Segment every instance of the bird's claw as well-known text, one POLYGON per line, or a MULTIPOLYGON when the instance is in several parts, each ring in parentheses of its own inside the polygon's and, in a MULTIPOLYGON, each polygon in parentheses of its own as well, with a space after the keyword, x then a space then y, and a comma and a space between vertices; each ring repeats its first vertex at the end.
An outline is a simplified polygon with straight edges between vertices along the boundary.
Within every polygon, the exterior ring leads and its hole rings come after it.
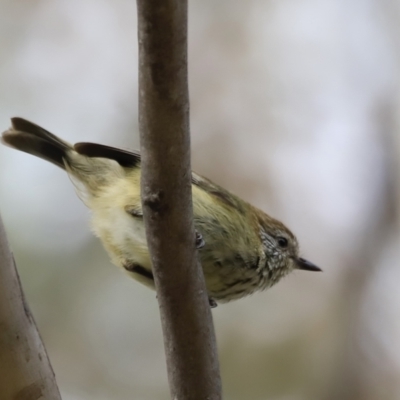
POLYGON ((201 234, 196 230, 195 233, 195 244, 197 249, 200 249, 205 246, 205 242, 201 234))
POLYGON ((210 297, 209 298, 209 302, 210 308, 216 308, 218 305, 214 299, 210 297))

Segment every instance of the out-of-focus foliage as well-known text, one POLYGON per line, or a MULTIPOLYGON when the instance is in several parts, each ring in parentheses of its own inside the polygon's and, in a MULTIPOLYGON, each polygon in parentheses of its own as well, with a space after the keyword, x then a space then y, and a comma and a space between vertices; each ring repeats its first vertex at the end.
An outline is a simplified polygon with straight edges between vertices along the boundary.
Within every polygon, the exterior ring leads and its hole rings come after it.
MULTIPOLYGON (((340 400, 394 400, 400 398, 400 349, 397 344, 400 332, 398 191, 399 171, 398 109, 399 103, 399 1, 272 0, 192 0, 190 6, 190 88, 194 169, 282 220, 298 235, 304 256, 324 268, 324 274, 295 272, 268 292, 222 306, 213 311, 218 338, 225 396, 229 400, 340 400)), ((64 400, 139 399, 165 399, 169 397, 156 295, 112 267, 103 249, 90 233, 88 212, 80 202, 65 174, 48 163, 0 146, 0 205, 27 297, 47 347, 64 400)), ((95 141, 128 148, 138 148, 136 11, 134 1, 87 0, 61 1, 3 1, 0 28, 0 125, 6 129, 11 116, 21 116, 40 124, 69 141, 95 141)))

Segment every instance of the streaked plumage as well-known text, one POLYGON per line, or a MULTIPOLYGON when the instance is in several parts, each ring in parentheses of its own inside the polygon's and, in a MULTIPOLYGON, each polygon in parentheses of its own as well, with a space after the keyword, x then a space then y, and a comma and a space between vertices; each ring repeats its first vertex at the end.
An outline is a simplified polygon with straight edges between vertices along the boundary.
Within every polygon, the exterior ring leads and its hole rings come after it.
MULTIPOLYGON (((92 143, 78 143, 73 146, 38 126, 21 118, 12 118, 12 128, 3 133, 3 142, 12 147, 47 160, 66 170, 75 186, 78 195, 92 211, 92 230, 102 241, 114 264, 123 268, 136 279, 150 287, 154 287, 143 222, 140 194, 140 155, 136 152, 132 152, 92 143)), ((269 287, 278 282, 280 278, 297 268, 312 270, 320 269, 298 256, 299 250, 296 238, 283 224, 207 179, 192 173, 192 185, 194 220, 196 230, 204 240, 204 246, 198 249, 210 299, 218 301, 230 301, 269 287)))

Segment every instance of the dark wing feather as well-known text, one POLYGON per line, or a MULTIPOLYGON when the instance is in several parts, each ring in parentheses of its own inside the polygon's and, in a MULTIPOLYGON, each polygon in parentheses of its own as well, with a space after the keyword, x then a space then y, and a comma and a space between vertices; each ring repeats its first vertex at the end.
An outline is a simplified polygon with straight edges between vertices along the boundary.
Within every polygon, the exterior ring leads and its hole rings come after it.
MULTIPOLYGON (((141 158, 139 152, 133 152, 99 144, 84 142, 74 144, 74 149, 80 154, 89 157, 95 157, 111 159, 117 161, 122 167, 131 168, 139 166, 141 158)), ((242 207, 236 197, 231 194, 224 189, 213 183, 211 181, 196 174, 192 174, 192 183, 207 192, 214 196, 227 205, 231 207, 236 208, 239 212, 243 213, 242 207)))
POLYGON ((223 188, 214 183, 208 179, 194 173, 192 173, 192 183, 198 187, 211 195, 215 197, 226 205, 235 209, 244 215, 245 210, 242 205, 243 202, 237 197, 223 188))
POLYGON ((137 167, 140 163, 140 154, 136 152, 131 152, 124 150, 104 145, 92 143, 84 142, 74 144, 74 149, 80 154, 84 155, 88 157, 95 157, 112 159, 116 161, 123 167, 137 167))
MULTIPOLYGON (((80 154, 90 157, 96 157, 116 160, 122 167, 130 168, 137 167, 140 165, 140 154, 136 152, 131 152, 109 146, 84 142, 86 143, 78 143, 74 145, 74 149, 80 154)), ((196 174, 192 174, 192 183, 215 197, 226 205, 236 209, 243 214, 244 210, 239 200, 233 195, 224 189, 215 184, 209 180, 196 174)))

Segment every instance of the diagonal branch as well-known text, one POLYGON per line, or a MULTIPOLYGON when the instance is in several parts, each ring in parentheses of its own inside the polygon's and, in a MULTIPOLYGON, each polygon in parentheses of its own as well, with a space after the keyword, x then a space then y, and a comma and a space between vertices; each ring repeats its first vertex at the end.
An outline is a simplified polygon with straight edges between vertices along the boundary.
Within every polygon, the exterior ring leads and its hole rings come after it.
POLYGON ((4 228, 0 217, 0 398, 6 400, 22 400, 26 399, 33 400, 39 399, 54 400, 61 399, 52 368, 34 321, 24 297, 15 263, 9 247, 4 228))

